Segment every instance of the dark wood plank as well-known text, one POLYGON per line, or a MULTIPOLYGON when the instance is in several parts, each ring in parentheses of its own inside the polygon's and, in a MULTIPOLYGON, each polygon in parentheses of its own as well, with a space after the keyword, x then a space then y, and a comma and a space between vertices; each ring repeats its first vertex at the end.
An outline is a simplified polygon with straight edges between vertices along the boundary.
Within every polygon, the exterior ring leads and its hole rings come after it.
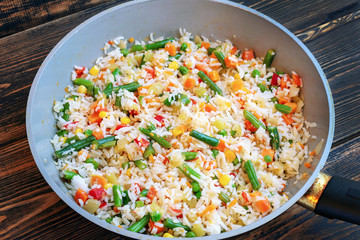
POLYGON ((43 0, 39 1, 25 0, 6 0, 4 1, 0 1, 0 37, 2 37, 19 32, 38 25, 81 11, 106 2, 116 2, 111 0, 70 0, 66 1, 52 0, 43 0))

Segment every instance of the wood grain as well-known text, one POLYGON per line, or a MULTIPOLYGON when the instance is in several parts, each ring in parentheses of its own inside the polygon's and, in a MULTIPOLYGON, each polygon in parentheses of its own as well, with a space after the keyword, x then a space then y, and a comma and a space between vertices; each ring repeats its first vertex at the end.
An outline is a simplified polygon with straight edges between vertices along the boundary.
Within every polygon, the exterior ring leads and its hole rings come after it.
MULTIPOLYGON (((12 31, 17 33, 0 39, 0 107, 2 115, 0 122, 0 239, 127 239, 93 224, 75 212, 59 199, 42 177, 32 157, 26 137, 25 118, 26 102, 30 87, 37 70, 46 56, 59 40, 77 25, 97 13, 118 4, 114 1, 81 1, 84 6, 79 6, 73 1, 41 1, 32 4, 28 0, 10 2, 18 6, 18 15, 0 15, 0 30, 4 23, 14 21, 18 28, 14 31, 4 27, 5 31, 12 31), (39 16, 34 16, 36 11, 40 11, 39 16), (20 21, 29 21, 29 25, 20 21), (46 12, 45 8, 54 10, 46 12), (75 5, 70 9, 71 4, 75 5)), ((327 163, 324 168, 325 173, 340 175, 360 181, 360 108, 360 84, 358 80, 360 60, 359 48, 360 40, 359 0, 339 1, 334 0, 322 1, 284 1, 270 0, 252 1, 239 1, 272 17, 298 35, 306 44, 320 63, 330 83, 335 102, 336 120, 335 141, 327 163)), ((232 239, 360 239, 360 227, 346 222, 324 218, 306 210, 300 206, 294 205, 277 218, 257 229, 232 239)), ((9 3, 0 2, 1 7, 9 3)))

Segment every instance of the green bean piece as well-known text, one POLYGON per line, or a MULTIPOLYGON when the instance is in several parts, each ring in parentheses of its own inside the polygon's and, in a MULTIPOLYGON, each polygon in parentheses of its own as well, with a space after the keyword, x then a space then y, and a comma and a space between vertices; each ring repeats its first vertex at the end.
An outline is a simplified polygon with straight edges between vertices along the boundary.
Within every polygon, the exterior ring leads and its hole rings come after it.
POLYGON ((199 192, 194 193, 195 197, 199 200, 200 199, 202 194, 201 195, 201 191, 197 191, 199 192))
POLYGON ((208 48, 207 52, 208 50, 208 55, 212 55, 212 53, 217 49, 215 48, 208 48))
POLYGON ((113 218, 113 217, 109 217, 106 219, 104 220, 110 224, 112 222, 113 218))
POLYGON ((260 78, 261 74, 260 71, 256 69, 254 70, 253 71, 251 74, 252 77, 255 78, 257 77, 255 76, 259 76, 260 78))
POLYGON ((234 166, 238 165, 240 162, 238 158, 237 157, 232 161, 234 162, 232 162, 234 166))
POLYGON ((150 131, 154 131, 156 128, 154 124, 150 122, 148 126, 147 127, 148 130, 150 131))
POLYGON ((68 135, 68 131, 66 130, 59 130, 58 129, 57 134, 59 137, 64 137, 67 133, 68 135))
POLYGON ((117 207, 121 207, 122 205, 122 193, 121 186, 117 185, 113 185, 112 189, 113 191, 114 205, 117 207))
POLYGON ((292 141, 291 139, 287 141, 291 144, 293 143, 293 140, 292 141))
POLYGON ((65 113, 64 113, 62 117, 65 121, 69 121, 69 114, 65 113))
POLYGON ((282 113, 289 114, 292 112, 292 108, 286 105, 280 104, 275 104, 275 106, 276 110, 277 110, 282 113))
POLYGON ((167 43, 172 41, 176 39, 172 38, 167 38, 169 39, 164 39, 164 40, 152 43, 145 45, 145 49, 148 50, 156 50, 160 48, 164 48, 166 44, 167 43))
POLYGON ((275 103, 279 102, 278 101, 277 97, 273 97, 272 99, 271 97, 271 102, 275 103))
POLYGON ((135 204, 136 209, 137 208, 145 206, 144 202, 142 201, 136 201, 135 204))
POLYGON ((188 68, 184 66, 180 66, 178 69, 181 74, 184 75, 188 74, 189 73, 189 69, 188 68))
POLYGON ((68 138, 66 139, 66 143, 70 143, 75 140, 75 141, 79 140, 79 138, 76 134, 74 137, 68 138))
POLYGON ((188 97, 188 96, 184 94, 180 94, 180 99, 181 103, 182 103, 186 106, 191 103, 191 101, 188 97))
POLYGON ((246 110, 244 110, 243 113, 246 119, 250 121, 255 127, 256 128, 262 127, 262 128, 266 129, 266 128, 265 124, 254 116, 250 111, 246 110))
POLYGON ((244 167, 247 174, 250 182, 252 186, 255 191, 259 190, 261 186, 256 174, 256 172, 254 168, 253 164, 251 160, 247 160, 249 161, 246 161, 244 167))
POLYGON ((116 78, 116 76, 122 74, 119 68, 115 68, 112 72, 112 74, 114 77, 115 80, 116 78))
POLYGON ((267 164, 268 163, 272 162, 271 156, 267 155, 264 156, 264 160, 267 164))
POLYGON ((105 143, 112 141, 116 140, 115 139, 115 136, 110 136, 97 140, 93 141, 95 142, 100 146, 104 144, 105 143))
POLYGON ((125 57, 131 52, 127 49, 122 49, 120 50, 124 57, 125 57))
POLYGON ((126 167, 129 168, 130 166, 130 162, 128 161, 129 162, 125 162, 122 164, 122 168, 125 169, 126 167))
POLYGON ((190 231, 186 233, 185 237, 188 238, 192 238, 196 237, 196 234, 194 232, 190 231))
POLYGON ((280 139, 277 127, 271 126, 269 126, 268 129, 270 137, 270 142, 273 149, 278 150, 280 145, 280 139))
POLYGON ((115 106, 119 108, 121 108, 122 107, 121 102, 121 96, 119 96, 117 95, 115 99, 115 106))
POLYGON ((112 140, 114 141, 109 141, 100 145, 99 146, 100 149, 105 148, 114 147, 116 144, 116 140, 112 140))
POLYGON ((145 161, 143 160, 136 160, 134 163, 136 167, 137 167, 141 170, 145 170, 143 169, 147 168, 147 165, 145 161))
POLYGON ((177 222, 179 223, 174 223, 172 219, 167 218, 164 222, 164 224, 163 222, 164 226, 170 229, 173 229, 179 227, 184 228, 184 230, 189 231, 191 231, 190 227, 182 224, 183 223, 177 222))
POLYGON ((125 190, 123 193, 123 206, 126 205, 131 201, 128 195, 128 190, 125 190))
POLYGON ((130 50, 130 52, 144 51, 142 50, 146 49, 141 45, 133 45, 130 50))
POLYGON ((92 135, 93 131, 92 133, 92 130, 88 129, 85 131, 84 130, 84 135, 88 137, 92 135))
POLYGON ((147 196, 149 190, 147 189, 145 189, 140 192, 140 196, 145 197, 147 196))
POLYGON ((213 52, 216 57, 221 64, 223 68, 226 68, 225 58, 222 52, 220 51, 215 50, 214 52, 213 52))
POLYGON ((70 180, 75 176, 78 175, 78 174, 72 171, 64 170, 63 169, 63 174, 65 179, 70 180))
POLYGON ((141 69, 141 68, 145 63, 145 54, 143 54, 140 64, 139 68, 141 69))
POLYGON ((230 202, 230 198, 229 197, 226 193, 222 192, 220 192, 219 195, 219 199, 226 204, 229 202, 230 202))
POLYGON ((190 136, 195 138, 214 147, 217 147, 219 144, 220 140, 209 136, 205 134, 199 132, 195 130, 191 130, 190 134, 189 134, 190 136))
POLYGON ((275 50, 271 49, 266 53, 264 60, 264 63, 268 69, 270 67, 276 54, 275 50))
POLYGON ((57 158, 60 158, 68 154, 72 153, 72 151, 78 151, 90 145, 96 138, 93 136, 91 136, 84 139, 80 140, 79 140, 72 144, 70 144, 67 146, 59 150, 55 151, 55 154, 57 158))
POLYGON ((219 154, 219 150, 215 149, 211 150, 212 151, 212 155, 215 159, 218 154, 219 154))
POLYGON ((112 93, 113 89, 113 85, 110 81, 110 83, 106 85, 105 90, 104 88, 103 93, 107 96, 105 97, 109 97, 112 93))
POLYGON ((225 129, 223 129, 219 131, 218 134, 224 136, 224 137, 227 136, 227 133, 225 129))
POLYGON ((76 100, 79 96, 75 95, 72 95, 66 99, 72 99, 76 100))
POLYGON ((144 96, 143 97, 142 95, 138 97, 139 102, 140 106, 143 106, 143 102, 144 96))
POLYGON ((192 160, 197 158, 198 153, 196 152, 184 152, 181 154, 185 157, 185 161, 187 161, 192 160))
POLYGON ((235 136, 237 132, 238 131, 232 130, 231 129, 230 133, 232 137, 236 137, 235 136))
POLYGON ((143 154, 144 158, 148 159, 151 155, 154 156, 155 154, 155 150, 152 146, 152 143, 150 143, 146 148, 143 154))
POLYGON ((88 89, 94 85, 92 81, 80 78, 76 78, 73 82, 73 84, 81 86, 80 85, 86 86, 85 87, 88 89))
POLYGON ((246 206, 241 206, 246 210, 248 210, 248 207, 246 206))
POLYGON ((133 82, 131 83, 119 86, 113 88, 113 91, 116 93, 118 93, 120 89, 124 89, 130 92, 133 92, 137 90, 141 85, 137 82, 133 82))
POLYGON ((202 81, 204 81, 210 88, 212 90, 216 93, 220 95, 224 94, 223 93, 221 89, 202 71, 200 71, 199 70, 198 75, 202 81))
POLYGON ((149 137, 153 140, 159 143, 161 146, 166 148, 169 149, 171 148, 171 144, 163 138, 154 133, 147 129, 140 127, 139 130, 144 134, 149 137))
POLYGON ((70 105, 69 102, 67 102, 63 105, 63 109, 61 111, 65 113, 69 110, 70 105))
POLYGON ((267 89, 267 88, 264 84, 260 83, 256 85, 260 88, 261 92, 265 92, 267 89))
POLYGON ((199 192, 201 189, 199 183, 197 181, 193 181, 192 183, 191 181, 192 190, 194 193, 199 192))
POLYGON ((182 45, 180 47, 180 51, 184 51, 185 52, 187 48, 187 43, 182 43, 182 45))
POLYGON ((201 46, 201 43, 197 43, 196 45, 198 50, 201 46))
POLYGON ((149 223, 150 218, 150 214, 147 214, 138 221, 131 225, 128 229, 130 231, 138 233, 141 230, 149 223))
POLYGON ((201 175, 185 163, 182 164, 182 165, 178 167, 181 171, 189 180, 196 181, 196 180, 201 178, 201 175))
POLYGON ((93 165, 94 169, 98 169, 99 165, 99 163, 95 160, 93 158, 89 158, 85 160, 85 163, 91 163, 93 165))
POLYGON ((160 221, 161 217, 161 215, 160 211, 153 211, 155 212, 151 212, 150 215, 151 219, 154 223, 160 221))
POLYGON ((284 72, 280 70, 279 69, 276 73, 277 75, 284 74, 284 72))

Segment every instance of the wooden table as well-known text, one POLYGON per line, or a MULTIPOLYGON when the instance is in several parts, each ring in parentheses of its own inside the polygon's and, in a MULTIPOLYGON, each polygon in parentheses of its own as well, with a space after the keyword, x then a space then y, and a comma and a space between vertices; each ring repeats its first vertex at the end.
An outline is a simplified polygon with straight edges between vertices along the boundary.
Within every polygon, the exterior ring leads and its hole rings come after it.
MULTIPOLYGON (((83 218, 62 202, 45 181, 36 166, 30 151, 26 135, 25 118, 26 104, 29 91, 37 70, 46 56, 59 40, 80 23, 105 9, 117 5, 120 1, 77 1, 73 0, 63 1, 50 0, 44 1, 17 0, 0 2, 0 106, 1 110, 0 127, 0 239, 125 239, 112 232, 105 230, 83 218)), ((335 136, 330 155, 323 171, 331 175, 335 174, 360 181, 360 34, 360 4, 359 0, 297 1, 266 0, 260 1, 243 0, 238 2, 255 9, 271 17, 285 26, 302 40, 318 60, 326 75, 331 87, 335 103, 336 113, 336 123, 335 136)), ((283 214, 262 227, 240 236, 236 239, 360 239, 360 226, 337 220, 331 220, 317 215, 295 204, 283 214)))

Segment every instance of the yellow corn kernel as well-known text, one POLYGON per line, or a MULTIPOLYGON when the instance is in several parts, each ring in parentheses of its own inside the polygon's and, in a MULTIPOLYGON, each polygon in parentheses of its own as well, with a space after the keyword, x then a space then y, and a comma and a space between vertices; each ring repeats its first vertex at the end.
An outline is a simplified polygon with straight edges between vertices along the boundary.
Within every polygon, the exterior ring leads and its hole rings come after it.
POLYGON ((231 107, 231 103, 229 102, 225 102, 225 104, 229 109, 231 107))
POLYGON ((78 133, 82 133, 84 131, 80 128, 77 128, 74 133, 76 135, 78 133))
POLYGON ((199 104, 199 108, 203 110, 205 106, 205 102, 200 102, 199 104))
POLYGON ((174 238, 174 236, 169 233, 166 233, 162 236, 165 238, 174 238))
POLYGON ((97 67, 96 65, 92 67, 89 72, 92 76, 96 76, 99 72, 99 70, 100 70, 98 66, 97 67))
POLYGON ((178 63, 175 61, 174 61, 170 63, 169 66, 170 69, 177 70, 179 67, 178 63))
POLYGON ((69 101, 74 101, 74 99, 72 98, 68 98, 69 101))
POLYGON ((228 162, 231 162, 235 160, 236 156, 234 152, 228 149, 227 148, 224 152, 226 158, 228 162))
POLYGON ((186 127, 185 125, 181 125, 177 127, 172 130, 172 132, 175 137, 185 132, 186 128, 186 127))
POLYGON ((134 42, 134 38, 132 37, 131 37, 127 40, 131 43, 134 42))
POLYGON ((223 174, 219 179, 220 184, 223 186, 225 186, 230 182, 231 178, 229 175, 225 174, 223 174))
POLYGON ((123 117, 120 119, 121 123, 125 125, 130 123, 130 119, 127 117, 123 117))
POLYGON ((78 89, 78 93, 86 94, 87 93, 87 89, 84 85, 80 85, 78 89))
POLYGON ((237 74, 234 74, 234 78, 237 79, 241 79, 239 73, 235 73, 237 74))
POLYGON ((245 92, 247 94, 251 93, 250 92, 250 90, 249 89, 245 87, 241 87, 241 90, 245 92))
POLYGON ((67 139, 67 137, 60 137, 59 140, 60 142, 65 143, 67 139))
POLYGON ((126 174, 129 178, 132 176, 131 169, 131 167, 127 169, 126 174))
POLYGON ((108 113, 105 111, 100 111, 99 116, 100 118, 104 118, 108 116, 108 113))
POLYGON ((105 190, 109 189, 107 188, 112 188, 113 184, 109 183, 107 183, 104 187, 105 190))

